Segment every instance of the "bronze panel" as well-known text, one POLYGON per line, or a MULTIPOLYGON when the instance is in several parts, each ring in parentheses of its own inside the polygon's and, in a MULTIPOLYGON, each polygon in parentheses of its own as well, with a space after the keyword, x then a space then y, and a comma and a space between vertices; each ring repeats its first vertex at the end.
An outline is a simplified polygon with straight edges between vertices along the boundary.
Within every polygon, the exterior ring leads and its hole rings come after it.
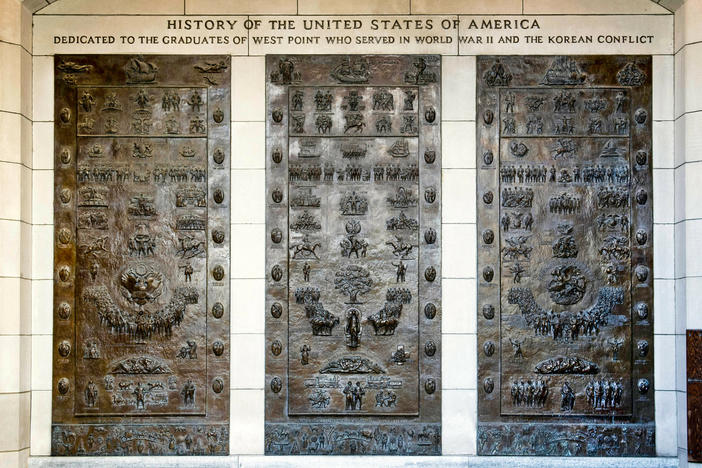
POLYGON ((267 454, 440 454, 440 415, 441 221, 440 56, 267 56, 267 84, 266 389, 265 449, 267 454))
POLYGON ((55 162, 54 327, 52 455, 228 455, 229 386, 230 78, 229 56, 103 56, 55 56, 55 162))
POLYGON ((477 81, 478 235, 478 388, 479 410, 478 453, 483 454, 610 456, 655 455, 653 388, 653 260, 651 170, 651 58, 640 56, 504 56, 478 57, 477 81))
POLYGON ((687 438, 688 454, 688 460, 691 462, 698 462, 702 461, 702 330, 687 330, 686 348, 687 382, 687 426, 688 434, 687 438))

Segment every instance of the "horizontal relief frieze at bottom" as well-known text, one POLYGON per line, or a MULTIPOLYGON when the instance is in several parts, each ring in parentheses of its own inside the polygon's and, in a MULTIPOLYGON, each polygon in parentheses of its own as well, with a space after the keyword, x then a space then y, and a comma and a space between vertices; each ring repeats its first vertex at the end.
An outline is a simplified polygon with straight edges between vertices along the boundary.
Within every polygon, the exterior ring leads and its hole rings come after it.
POLYGON ((653 423, 641 424, 600 425, 596 424, 551 424, 537 423, 501 424, 478 424, 477 447, 478 455, 556 456, 601 456, 612 457, 655 456, 655 427, 653 423))
POLYGON ((388 424, 339 424, 335 425, 325 424, 289 423, 285 424, 265 424, 265 454, 271 455, 441 455, 441 424, 408 424, 404 423, 388 424))
POLYGON ((59 424, 52 426, 52 456, 92 456, 115 455, 120 456, 143 455, 229 455, 229 424, 176 424, 114 425, 93 425, 59 424))

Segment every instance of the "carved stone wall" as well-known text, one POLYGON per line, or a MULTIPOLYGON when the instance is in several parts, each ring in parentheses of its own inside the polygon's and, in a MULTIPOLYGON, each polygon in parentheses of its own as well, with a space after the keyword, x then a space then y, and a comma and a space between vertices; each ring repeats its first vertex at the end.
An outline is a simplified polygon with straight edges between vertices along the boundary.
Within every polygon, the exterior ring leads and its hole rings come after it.
POLYGON ((478 58, 477 148, 478 160, 478 299, 479 407, 478 454, 593 455, 655 455, 653 384, 653 314, 651 156, 651 57, 635 56, 485 57, 478 58))
POLYGON ((55 56, 55 178, 54 333, 52 455, 228 454, 229 374, 230 90, 229 56, 133 56, 107 55, 103 56, 55 56))
POLYGON ((441 219, 440 60, 439 56, 267 56, 266 237, 266 407, 265 452, 271 454, 440 454, 440 367, 441 296, 440 271, 441 219))

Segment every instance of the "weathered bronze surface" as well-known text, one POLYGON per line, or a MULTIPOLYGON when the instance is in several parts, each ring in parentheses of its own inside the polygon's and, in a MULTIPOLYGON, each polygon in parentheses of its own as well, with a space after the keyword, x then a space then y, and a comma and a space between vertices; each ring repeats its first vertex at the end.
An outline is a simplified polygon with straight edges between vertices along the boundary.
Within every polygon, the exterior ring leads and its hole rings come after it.
POLYGON ((651 58, 640 56, 505 57, 485 56, 477 61, 478 253, 478 387, 479 409, 478 454, 610 456, 655 455, 653 380, 653 318, 651 156, 651 58))
POLYGON ((441 204, 440 56, 267 56, 267 195, 266 410, 265 449, 268 454, 440 454, 441 342, 440 208, 441 204))
POLYGON ((687 440, 688 452, 688 460, 692 462, 698 462, 702 461, 702 330, 687 330, 687 338, 686 343, 687 357, 686 361, 687 369, 687 422, 688 436, 687 440))
POLYGON ((54 331, 52 455, 107 455, 228 454, 229 381, 230 77, 229 56, 55 56, 55 166, 54 331))

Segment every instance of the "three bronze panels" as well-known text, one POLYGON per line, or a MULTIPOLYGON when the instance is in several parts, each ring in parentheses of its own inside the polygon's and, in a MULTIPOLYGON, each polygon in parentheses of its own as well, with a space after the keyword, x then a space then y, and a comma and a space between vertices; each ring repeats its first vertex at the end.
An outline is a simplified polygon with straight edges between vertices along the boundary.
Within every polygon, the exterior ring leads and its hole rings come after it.
MULTIPOLYGON (((441 62, 439 56, 367 56, 266 56, 266 315, 265 450, 267 454, 441 454, 441 62)), ((229 435, 229 57, 145 56, 56 56, 55 262, 54 395, 52 453, 59 455, 227 454, 229 435)), ((481 57, 478 61, 478 252, 479 454, 654 455, 653 430, 650 125, 650 57, 481 57)))

